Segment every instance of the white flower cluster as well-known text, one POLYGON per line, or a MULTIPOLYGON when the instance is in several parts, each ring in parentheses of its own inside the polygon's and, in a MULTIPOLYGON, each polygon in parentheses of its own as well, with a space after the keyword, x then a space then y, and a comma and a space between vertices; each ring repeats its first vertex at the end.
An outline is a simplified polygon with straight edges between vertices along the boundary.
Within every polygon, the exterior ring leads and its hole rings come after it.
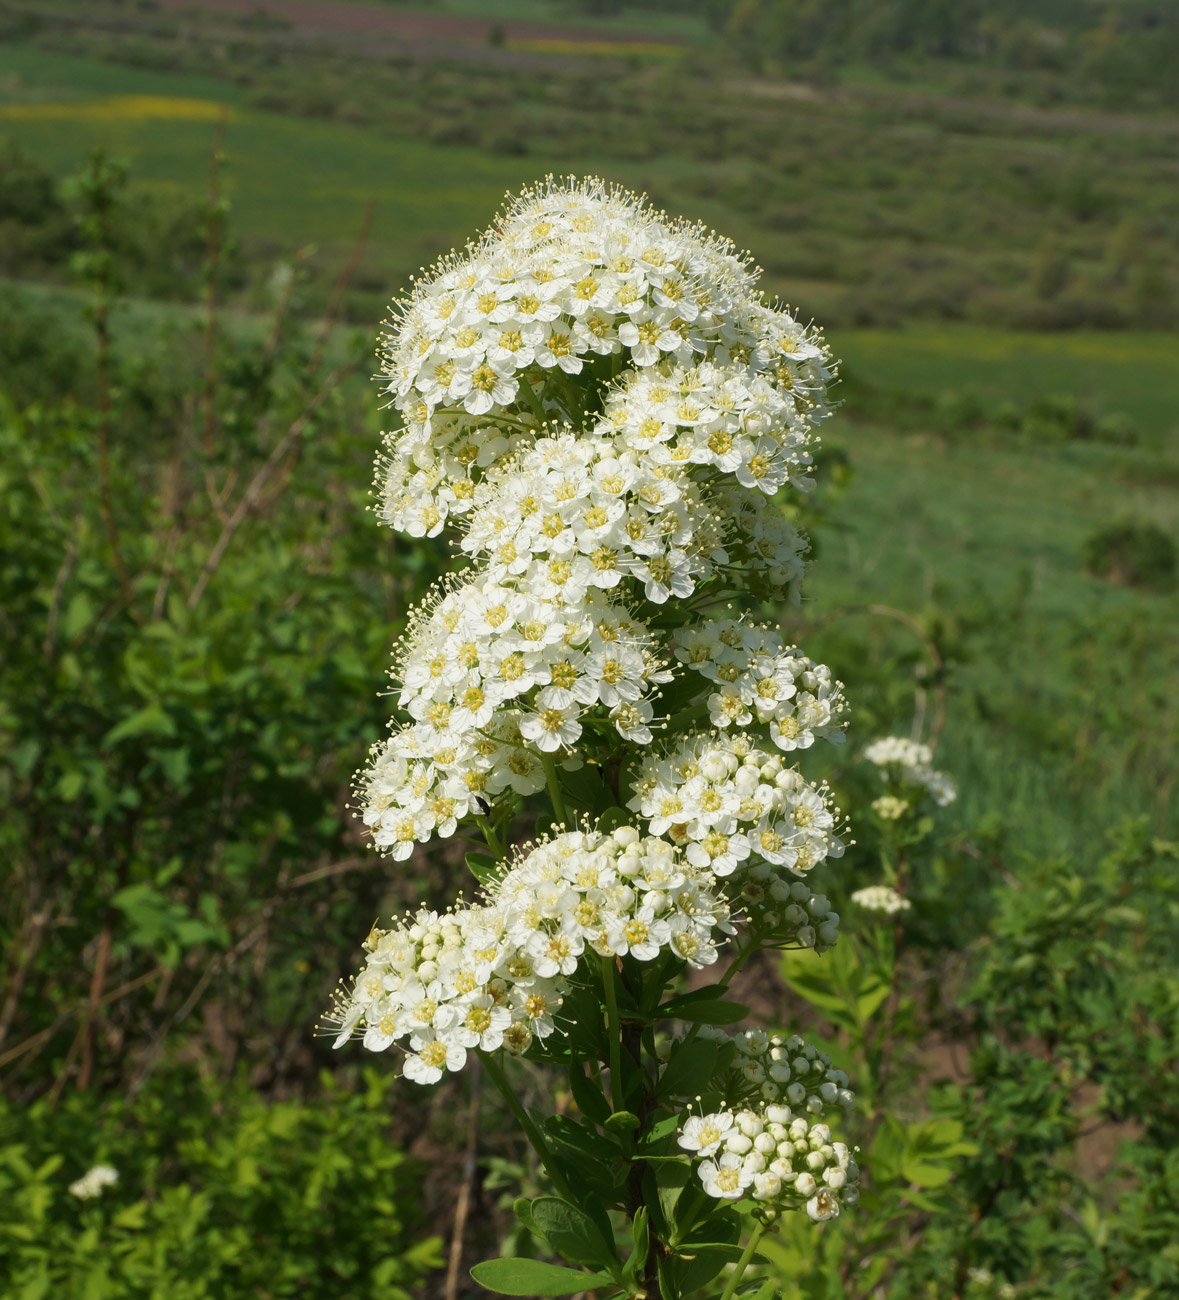
POLYGON ((830 669, 788 646, 773 628, 747 625, 736 619, 719 619, 679 631, 673 642, 675 657, 718 687, 708 700, 710 720, 718 728, 768 723, 772 741, 784 751, 811 747, 816 737, 842 744, 845 725, 834 721, 845 709, 841 683, 833 681, 830 669))
POLYGON ((544 789, 545 775, 539 755, 527 746, 519 729, 523 715, 517 710, 501 710, 483 730, 439 732, 428 722, 397 729, 387 740, 372 747, 369 768, 359 774, 357 788, 364 823, 371 829, 373 847, 399 861, 408 858, 417 844, 454 835, 463 819, 486 812, 495 797, 509 790, 524 796, 544 789))
POLYGON ((748 860, 761 861, 796 875, 804 873, 829 856, 841 856, 844 847, 836 831, 836 819, 823 787, 810 786, 796 769, 787 767, 780 754, 756 747, 746 734, 688 734, 668 756, 646 756, 633 785, 635 793, 628 805, 646 821, 652 834, 665 835, 684 846, 689 860, 707 865, 718 875, 727 876, 748 860))
POLYGON ((399 671, 402 686, 398 700, 414 721, 373 749, 371 765, 357 780, 363 819, 372 831, 374 846, 403 860, 418 842, 453 835, 463 818, 488 811, 493 798, 509 789, 522 796, 544 788, 543 754, 567 753, 581 737, 585 712, 601 706, 618 734, 637 743, 650 743, 653 708, 646 698, 653 686, 671 679, 658 657, 656 640, 629 612, 600 590, 583 593, 581 602, 567 607, 548 589, 534 595, 481 575, 449 592, 412 621, 399 671))
MULTIPOLYGON (((823 349, 800 332, 780 339, 775 373, 760 373, 745 360, 738 364, 709 362, 667 370, 663 367, 632 371, 607 395, 603 419, 595 432, 612 437, 657 464, 706 466, 715 473, 734 476, 741 486, 771 495, 786 482, 805 492, 814 486, 805 471, 812 459, 806 450, 812 418, 807 410, 813 398, 820 401, 830 374, 821 364, 823 349)), ((649 367, 657 358, 636 347, 631 355, 636 365, 649 367)))
POLYGON ((722 1043, 733 1042, 735 1050, 725 1090, 730 1100, 734 1097, 757 1100, 759 1104, 785 1103, 814 1117, 823 1114, 827 1106, 838 1105, 846 1111, 854 1105, 855 1099, 845 1072, 833 1066, 830 1056, 796 1035, 787 1036, 758 1029, 731 1034, 721 1028, 701 1027, 697 1035, 722 1043))
POLYGON ((889 885, 880 884, 866 887, 856 891, 851 896, 852 902, 867 910, 891 915, 911 908, 911 903, 889 885))
POLYGON ((851 1206, 857 1199, 858 1168, 846 1144, 833 1141, 829 1125, 816 1119, 830 1103, 849 1108, 855 1103, 844 1073, 832 1067, 828 1056, 796 1036, 786 1038, 757 1031, 737 1035, 733 1071, 741 1082, 761 1096, 752 1107, 690 1116, 683 1124, 677 1143, 701 1160, 696 1170, 708 1195, 729 1201, 748 1197, 786 1209, 804 1202, 808 1215, 817 1222, 838 1215, 841 1202, 851 1206))
POLYGON ((543 419, 584 416, 584 395, 570 394, 568 381, 598 359, 607 359, 607 374, 622 375, 607 421, 609 428, 637 440, 631 449, 660 449, 654 461, 709 465, 769 492, 801 472, 808 429, 827 414, 825 393, 834 371, 823 340, 785 313, 763 305, 755 289, 756 274, 736 254, 731 244, 700 226, 667 218, 627 191, 571 179, 526 190, 479 241, 436 266, 399 305, 385 342, 382 370, 388 392, 406 425, 390 439, 383 489, 388 522, 415 535, 437 533, 448 515, 469 509, 473 475, 489 466, 505 447, 504 432, 536 431, 543 419), (652 383, 635 391, 636 375, 649 371, 652 383))
POLYGON ((581 734, 581 713, 600 704, 613 713, 621 735, 634 728, 630 720, 636 713, 649 720, 652 711, 642 700, 655 683, 669 682, 671 675, 660 665, 655 638, 624 609, 599 592, 580 592, 578 600, 568 602, 541 581, 519 590, 500 584, 493 576, 481 575, 450 592, 411 625, 399 673, 402 683, 399 702, 417 722, 425 723, 441 736, 486 729, 502 706, 528 701, 519 730, 543 752, 569 749, 581 734), (618 713, 622 705, 637 706, 624 715, 618 713))
POLYGON ((526 590, 553 589, 567 603, 576 603, 588 589, 614 589, 630 578, 655 605, 690 595, 699 579, 713 573, 714 563, 727 561, 719 529, 698 489, 683 472, 642 459, 605 441, 564 432, 516 453, 474 489, 474 504, 461 545, 470 555, 486 555, 489 574, 497 581, 514 581, 526 590))
POLYGON ((119 1178, 117 1170, 110 1166, 100 1164, 92 1168, 80 1178, 69 1185, 68 1190, 70 1194, 81 1200, 91 1199, 101 1196, 105 1187, 117 1185, 119 1178))
POLYGON ((864 751, 863 758, 883 769, 886 779, 895 780, 903 788, 924 790, 939 806, 945 806, 957 799, 957 792, 953 780, 947 775, 932 769, 932 752, 929 746, 903 737, 890 736, 873 741, 864 751))
POLYGON ((422 911, 384 932, 375 927, 365 945, 370 952, 363 970, 339 1000, 330 1019, 339 1026, 335 1046, 362 1032, 365 1047, 379 1052, 400 1041, 407 1048, 404 1075, 421 1083, 437 1082, 446 1070, 461 1070, 470 1050, 522 1052, 554 1031, 556 1013, 584 951, 650 961, 665 949, 696 968, 716 962, 718 938, 733 932, 728 905, 710 872, 686 862, 673 846, 624 826, 607 835, 596 832, 566 832, 535 846, 488 890, 485 902, 441 915, 422 911))

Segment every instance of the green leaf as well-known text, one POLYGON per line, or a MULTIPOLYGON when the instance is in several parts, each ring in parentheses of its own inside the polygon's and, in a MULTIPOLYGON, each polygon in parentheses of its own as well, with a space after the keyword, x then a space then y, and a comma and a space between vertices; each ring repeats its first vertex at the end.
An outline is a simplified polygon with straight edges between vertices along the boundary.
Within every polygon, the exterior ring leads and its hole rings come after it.
POLYGON ((555 1252, 576 1263, 605 1268, 613 1273, 618 1269, 617 1256, 612 1244, 605 1241, 593 1220, 577 1206, 557 1197, 538 1197, 531 1202, 530 1225, 544 1237, 555 1252))
POLYGON ((701 1039, 689 1044, 679 1043, 659 1078, 657 1093, 662 1098, 677 1096, 695 1097, 701 1093, 716 1071, 719 1055, 718 1044, 706 1039, 701 1039))
POLYGON ((871 981, 868 988, 856 998, 855 1007, 855 1015, 860 1024, 865 1024, 886 1000, 891 992, 891 987, 888 983, 881 981, 871 981))
POLYGON ((724 1243, 683 1243, 676 1249, 676 1273, 681 1293, 688 1293, 706 1285, 719 1274, 726 1264, 738 1261, 742 1254, 741 1246, 724 1243))
POLYGON ((626 1264, 625 1273, 633 1278, 642 1272, 649 1254, 650 1239, 647 1209, 641 1205, 635 1212, 632 1222, 633 1249, 626 1264))
POLYGON ((87 593, 79 592, 72 596, 67 605, 61 625, 63 637, 68 642, 74 641, 91 621, 94 611, 93 603, 87 593))
POLYGON ((603 1124, 610 1118, 611 1110, 610 1105, 600 1089, 584 1072, 581 1062, 573 1062, 569 1069, 569 1081, 573 1098, 582 1114, 595 1123, 603 1124))
POLYGON ((171 737, 176 735, 175 723, 158 702, 153 702, 124 719, 107 733, 102 742, 104 747, 110 747, 125 739, 148 735, 171 737))
POLYGON ((643 1136, 642 1149, 647 1150, 662 1146, 665 1139, 671 1134, 677 1131, 683 1119, 679 1114, 662 1117, 649 1126, 643 1136))
POLYGON ((738 1023, 750 1015, 749 1008, 741 1004, 720 999, 710 1000, 699 999, 690 1001, 685 997, 662 1004, 656 1011, 656 1019, 676 1019, 708 1025, 726 1025, 738 1023))
POLYGON ((917 1187, 934 1188, 942 1186, 952 1178, 952 1171, 944 1166, 934 1165, 906 1158, 901 1163, 901 1174, 917 1187))
POLYGON ((478 1264, 470 1270, 473 1279, 488 1290, 497 1294, 531 1297, 564 1296, 613 1284, 613 1279, 607 1274, 586 1272, 528 1259, 495 1259, 478 1264))
POLYGON ((604 1123, 604 1127, 613 1133, 626 1133, 633 1132, 640 1127, 640 1119, 632 1112, 624 1110, 612 1113, 604 1123))
POLYGON ((491 855, 485 853, 472 851, 467 853, 465 860, 467 867, 481 884, 495 877, 497 873, 497 862, 491 855))
POLYGON ((607 834, 620 827, 634 824, 635 815, 627 810, 617 806, 613 806, 606 809, 597 820, 597 830, 603 834, 607 834))

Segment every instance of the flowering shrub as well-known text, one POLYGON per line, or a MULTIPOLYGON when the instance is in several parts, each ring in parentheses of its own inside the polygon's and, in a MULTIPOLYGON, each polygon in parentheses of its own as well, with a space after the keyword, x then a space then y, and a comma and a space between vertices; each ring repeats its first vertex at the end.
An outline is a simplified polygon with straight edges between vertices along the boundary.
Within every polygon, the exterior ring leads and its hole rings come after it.
POLYGON ((561 1256, 592 1271, 508 1258, 474 1268, 478 1283, 502 1294, 688 1295, 735 1262, 723 1294, 736 1295, 764 1230, 791 1208, 824 1221, 857 1200, 858 1165, 831 1128, 854 1099, 846 1075, 803 1039, 723 1032, 747 1012, 724 998, 734 971, 763 946, 825 951, 838 941, 839 916, 808 875, 845 847, 829 791, 806 780, 793 762, 817 740, 843 741, 843 693, 830 671, 728 603, 798 597, 806 544, 779 506, 784 493, 809 491, 813 447, 834 365, 820 336, 756 294, 756 270, 722 237, 654 211, 628 192, 570 179, 524 192, 486 235, 436 266, 395 309, 383 346, 383 384, 403 423, 388 437, 377 480, 382 519, 416 538, 453 530, 464 563, 413 616, 393 668, 403 714, 357 781, 362 815, 376 847, 401 861, 431 839, 478 835, 485 850, 467 855, 479 892, 441 914, 423 909, 369 935, 365 965, 328 1017, 340 1046, 355 1035, 373 1052, 398 1047, 407 1078, 430 1085, 479 1055, 528 1134, 558 1195, 520 1203, 517 1214, 561 1256), (504 1056, 565 1064, 580 1117, 535 1117, 524 1111, 504 1071, 504 1056), (676 995, 679 977, 720 964, 720 980, 676 995), (742 1201, 758 1224, 741 1249, 742 1201))

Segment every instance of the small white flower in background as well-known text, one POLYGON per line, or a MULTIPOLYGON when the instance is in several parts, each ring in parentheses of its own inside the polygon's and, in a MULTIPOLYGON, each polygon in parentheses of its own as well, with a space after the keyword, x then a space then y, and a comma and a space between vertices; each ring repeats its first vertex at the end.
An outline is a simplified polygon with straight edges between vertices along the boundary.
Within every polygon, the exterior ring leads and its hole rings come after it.
POLYGON ((900 819, 908 812, 911 806, 907 801, 891 795, 883 795, 872 802, 871 807, 882 820, 891 821, 900 819))
POLYGON ((903 787, 923 789, 940 806, 945 806, 957 799, 957 791, 953 781, 948 775, 932 769, 932 752, 929 746, 903 737, 885 737, 872 742, 864 751, 863 758, 884 770, 886 778, 895 780, 903 787))
POLYGON ((117 1185, 119 1177, 117 1170, 107 1165, 97 1165, 89 1170, 84 1176, 69 1185, 68 1191, 74 1196, 82 1200, 92 1199, 101 1195, 105 1187, 117 1185))
POLYGON ((901 896, 893 887, 886 885, 872 885, 856 891, 851 896, 852 902, 866 910, 888 914, 911 909, 911 901, 901 896))

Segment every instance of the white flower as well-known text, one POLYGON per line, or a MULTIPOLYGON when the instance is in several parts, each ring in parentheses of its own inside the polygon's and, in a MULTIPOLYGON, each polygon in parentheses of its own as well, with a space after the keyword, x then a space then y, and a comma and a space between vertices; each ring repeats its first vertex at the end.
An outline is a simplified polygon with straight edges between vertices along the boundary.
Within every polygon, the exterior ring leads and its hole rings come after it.
POLYGON ((910 810, 909 802, 891 795, 882 795, 872 802, 871 807, 882 820, 889 821, 899 820, 910 810))
POLYGON ((551 752, 564 748, 570 748, 581 734, 582 728, 578 720, 580 712, 574 705, 563 709, 553 708, 542 708, 539 713, 527 714, 521 718, 519 725, 521 735, 526 739, 534 741, 541 752, 551 752))
MULTIPOLYGON (((755 1031, 734 1036, 735 1060, 719 1086, 730 1095, 744 1091, 752 1099, 742 1111, 689 1116, 683 1124, 677 1143, 698 1157, 716 1157, 697 1164, 697 1172, 708 1194, 735 1200, 751 1186, 753 1198, 795 1209, 806 1204, 811 1217, 829 1218, 837 1214, 840 1201, 850 1205, 855 1200, 859 1171, 847 1145, 832 1139, 830 1125, 815 1118, 831 1100, 849 1108, 854 1099, 846 1087, 847 1075, 831 1066, 830 1058, 798 1037, 787 1038, 755 1031), (779 1083, 793 1076, 798 1080, 783 1091, 779 1083)), ((724 1041, 723 1031, 713 1031, 711 1036, 724 1041)))
POLYGON ((901 737, 892 736, 879 739, 871 743, 864 751, 863 758, 883 769, 886 777, 897 781, 903 787, 922 789, 940 806, 946 806, 957 798, 956 788, 950 777, 932 768, 932 752, 929 746, 901 737))
POLYGON ((119 1178, 117 1170, 110 1166, 101 1164, 93 1167, 80 1178, 69 1185, 68 1192, 80 1200, 91 1199, 101 1195, 105 1187, 117 1185, 119 1178))
POLYGON ((680 1146, 701 1156, 710 1156, 716 1153, 733 1123, 733 1115, 729 1112, 720 1112, 703 1116, 693 1116, 688 1119, 677 1139, 680 1146))
POLYGON ((461 1070, 469 1050, 518 1052, 558 1031, 560 1007, 585 952, 628 954, 648 962, 667 949, 694 967, 716 960, 716 939, 732 932, 728 903, 715 892, 711 874, 686 862, 666 841, 640 837, 632 827, 622 827, 607 835, 592 831, 569 831, 533 846, 487 888, 484 902, 441 915, 423 910, 405 917, 391 930, 374 929, 367 942, 368 960, 350 989, 343 990, 328 1022, 335 1025, 337 1048, 359 1033, 367 1049, 380 1052, 398 1043, 407 1050, 404 1075, 420 1083, 436 1082, 447 1071, 461 1070))
POLYGON ((816 1222, 821 1222, 838 1216, 840 1209, 838 1200, 829 1191, 821 1190, 806 1202, 806 1212, 811 1219, 816 1222))
POLYGON ((911 908, 911 901, 901 896, 892 886, 880 884, 866 887, 856 891, 851 896, 852 901, 866 910, 890 914, 911 908))
POLYGON ((741 1156, 737 1154, 726 1153, 717 1160, 706 1160, 697 1168, 706 1194, 720 1199, 735 1200, 740 1199, 746 1189, 753 1181, 754 1173, 747 1168, 741 1156))

